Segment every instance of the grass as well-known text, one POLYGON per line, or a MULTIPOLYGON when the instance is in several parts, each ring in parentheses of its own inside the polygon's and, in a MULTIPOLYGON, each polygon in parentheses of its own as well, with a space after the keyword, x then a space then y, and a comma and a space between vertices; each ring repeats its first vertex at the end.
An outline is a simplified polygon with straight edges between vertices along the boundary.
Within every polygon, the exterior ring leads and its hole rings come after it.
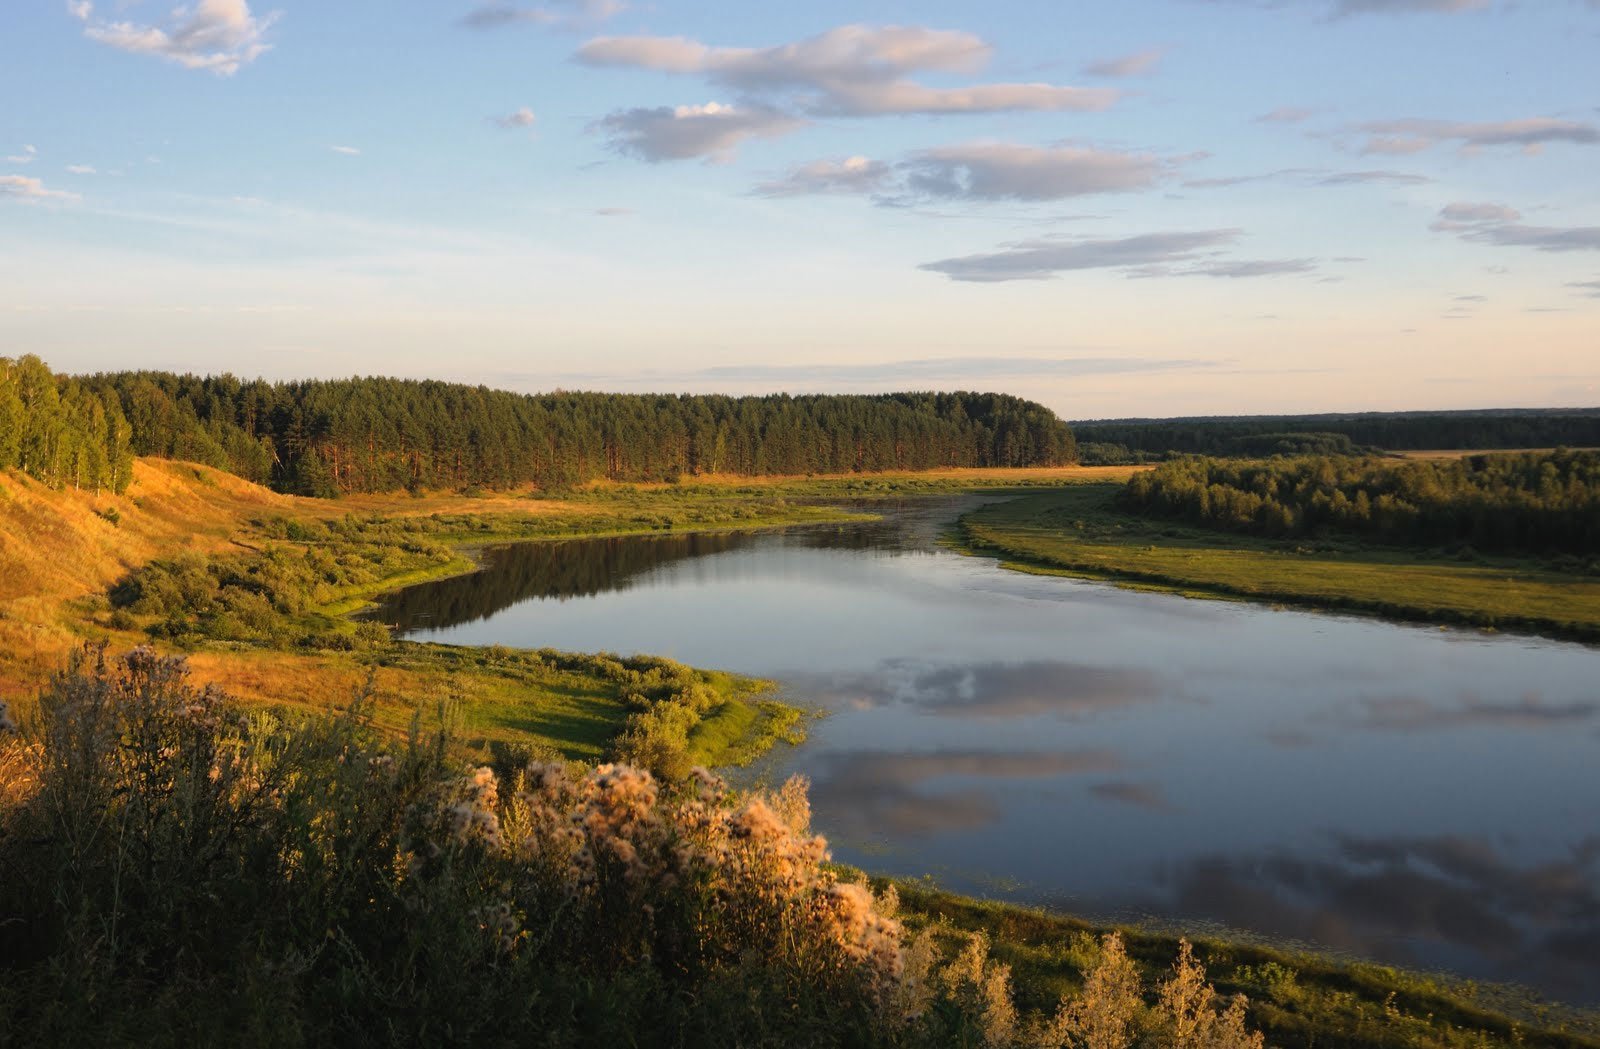
MULTIPOLYGON (((1265 1032, 1268 1044, 1283 1049, 1439 1046, 1520 1046, 1576 1049, 1600 1046, 1600 1014, 1554 1008, 1502 988, 1469 984, 1313 954, 1200 938, 1193 945, 1219 992, 1247 994, 1251 1026, 1265 1032)), ((990 937, 994 958, 1011 966, 1019 1008, 1039 1009, 1081 986, 1084 968, 1094 958, 1086 938, 1107 931, 1083 921, 1038 909, 961 897, 914 882, 896 881, 901 917, 910 928, 934 927, 952 936, 982 930, 990 937)), ((1136 929, 1122 929, 1129 955, 1150 975, 1170 966, 1177 937, 1136 929)))
POLYGON ((1442 552, 1367 545, 1349 541, 1270 540, 1232 535, 1119 512, 1112 503, 1119 486, 1088 482, 981 508, 963 518, 960 531, 967 549, 999 555, 1005 567, 1031 572, 1099 579, 1196 596, 1228 597, 1382 615, 1394 619, 1520 630, 1589 641, 1600 640, 1600 579, 1574 577, 1528 559, 1494 557, 1460 561, 1442 552))

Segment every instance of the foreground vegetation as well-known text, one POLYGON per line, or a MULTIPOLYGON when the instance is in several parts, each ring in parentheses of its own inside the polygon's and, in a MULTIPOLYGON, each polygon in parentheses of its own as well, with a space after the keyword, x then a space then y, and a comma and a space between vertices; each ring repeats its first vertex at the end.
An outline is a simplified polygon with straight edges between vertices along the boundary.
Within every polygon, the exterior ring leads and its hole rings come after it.
POLYGON ((372 725, 359 697, 341 715, 288 719, 236 708, 218 692, 189 685, 182 662, 139 649, 118 661, 90 649, 56 678, 21 727, 0 707, 0 1035, 0 1045, 739 1045, 1229 1047, 1280 1045, 1595 1046, 1580 1033, 1513 1023, 1465 1000, 1374 968, 1336 969, 1246 950, 1092 930, 1061 919, 875 883, 826 863, 826 842, 812 834, 802 781, 776 792, 736 794, 703 770, 669 781, 627 766, 577 767, 544 755, 507 755, 487 766, 460 763, 446 730, 417 723, 402 741, 372 725))
POLYGON ((1573 573, 1568 558, 1492 557, 1459 546, 1425 549, 1376 545, 1353 538, 1328 537, 1275 539, 1223 532, 1174 520, 1133 514, 1119 507, 1120 485, 1084 484, 981 508, 962 519, 962 537, 968 549, 998 555, 1007 566, 1033 572, 1109 580, 1200 596, 1224 596, 1375 614, 1397 619, 1532 631, 1586 640, 1600 640, 1600 578, 1573 573))

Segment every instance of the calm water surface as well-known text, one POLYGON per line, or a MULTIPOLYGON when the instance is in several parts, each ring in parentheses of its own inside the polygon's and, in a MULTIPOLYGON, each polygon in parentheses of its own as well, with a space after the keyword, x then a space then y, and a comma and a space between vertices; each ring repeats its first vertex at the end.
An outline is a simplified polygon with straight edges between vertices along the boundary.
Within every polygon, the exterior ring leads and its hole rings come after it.
POLYGON ((839 859, 880 872, 932 876, 952 890, 1049 904, 1091 916, 1214 925, 1400 964, 1523 983, 1572 1002, 1600 1001, 1600 649, 1138 593, 1080 581, 1023 576, 937 547, 938 530, 972 502, 944 500, 895 511, 883 522, 756 533, 525 544, 490 551, 484 572, 397 593, 379 613, 418 640, 648 653, 780 680, 787 698, 827 710, 804 746, 777 754, 765 771, 776 779, 796 770, 812 778, 815 821, 839 859))

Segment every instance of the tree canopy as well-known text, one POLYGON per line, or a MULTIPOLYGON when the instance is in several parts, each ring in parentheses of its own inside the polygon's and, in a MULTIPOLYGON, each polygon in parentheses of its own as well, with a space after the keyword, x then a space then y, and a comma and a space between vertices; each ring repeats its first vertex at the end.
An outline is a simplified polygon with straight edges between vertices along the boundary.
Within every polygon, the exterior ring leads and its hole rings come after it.
POLYGON ((529 395, 445 382, 374 378, 276 383, 153 372, 124 372, 84 377, 85 387, 117 402, 131 424, 135 453, 204 462, 285 491, 319 495, 418 488, 503 488, 527 482, 552 489, 597 479, 638 482, 709 473, 756 475, 1063 464, 1075 460, 1072 431, 1046 407, 1008 395, 965 392, 741 397, 563 392, 529 395))

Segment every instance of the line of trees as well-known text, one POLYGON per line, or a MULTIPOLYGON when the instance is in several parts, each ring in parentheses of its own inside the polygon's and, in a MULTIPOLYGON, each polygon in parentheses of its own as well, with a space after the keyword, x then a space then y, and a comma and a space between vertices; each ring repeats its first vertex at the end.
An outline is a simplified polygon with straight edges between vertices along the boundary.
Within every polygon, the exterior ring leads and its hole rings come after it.
POLYGON ((1072 428, 1085 450, 1084 460, 1136 462, 1172 454, 1220 456, 1262 456, 1276 454, 1351 454, 1371 450, 1467 449, 1471 450, 1600 446, 1600 408, 1332 414, 1307 416, 1269 416, 1077 421, 1072 428))
POLYGON ((51 372, 36 356, 25 356, 16 360, 0 357, 0 470, 18 470, 52 487, 122 491, 130 481, 132 460, 131 430, 117 395, 51 372))
POLYGON ((1121 506, 1142 513, 1183 519, 1208 527, 1259 535, 1292 536, 1333 532, 1390 542, 1427 546, 1465 544, 1484 550, 1587 555, 1600 551, 1600 453, 1559 450, 1547 453, 1472 456, 1458 460, 1398 461, 1369 458, 1311 457, 1250 464, 1205 458, 1178 459, 1131 478, 1119 496, 1121 506))
POLYGON ((132 427, 135 453, 204 462, 285 491, 325 496, 406 488, 503 488, 527 482, 554 489, 591 480, 652 481, 705 473, 757 475, 967 467, 1056 465, 1075 460, 1073 433, 1051 411, 1033 402, 999 394, 927 393, 747 397, 581 393, 520 394, 445 382, 377 378, 279 383, 153 372, 125 372, 84 377, 84 386, 119 403, 132 427))

